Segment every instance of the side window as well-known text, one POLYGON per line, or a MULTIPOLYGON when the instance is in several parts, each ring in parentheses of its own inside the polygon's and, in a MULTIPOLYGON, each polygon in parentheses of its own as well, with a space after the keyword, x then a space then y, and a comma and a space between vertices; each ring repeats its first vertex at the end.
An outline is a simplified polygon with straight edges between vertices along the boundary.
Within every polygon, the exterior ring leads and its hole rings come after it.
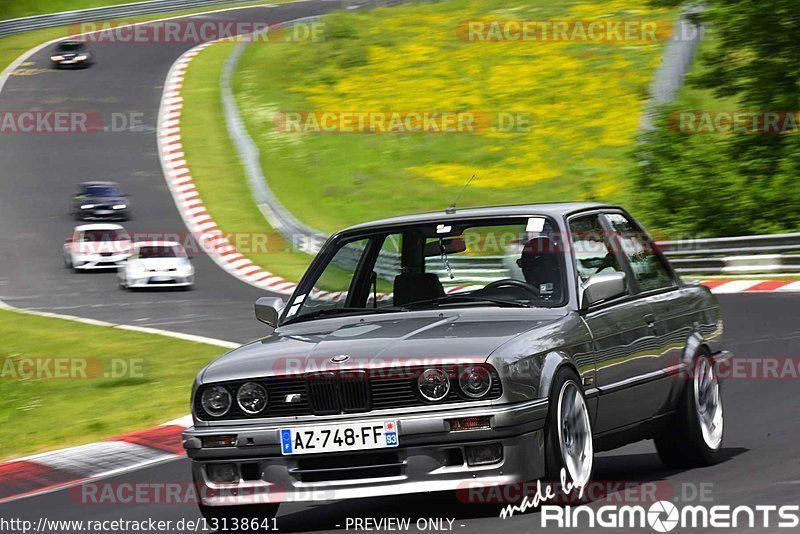
POLYGON ((618 262, 607 240, 598 215, 591 215, 572 219, 569 224, 570 236, 570 243, 578 274, 583 283, 594 274, 622 271, 618 262))
POLYGON ((346 244, 341 247, 316 281, 310 294, 296 296, 289 309, 288 317, 316 312, 322 310, 344 307, 351 282, 360 259, 368 243, 367 238, 346 244))
POLYGON ((645 234, 626 217, 621 214, 614 213, 605 215, 618 237, 622 253, 627 257, 634 275, 638 281, 641 291, 648 291, 673 286, 674 282, 670 274, 659 255, 654 252, 652 244, 645 234))

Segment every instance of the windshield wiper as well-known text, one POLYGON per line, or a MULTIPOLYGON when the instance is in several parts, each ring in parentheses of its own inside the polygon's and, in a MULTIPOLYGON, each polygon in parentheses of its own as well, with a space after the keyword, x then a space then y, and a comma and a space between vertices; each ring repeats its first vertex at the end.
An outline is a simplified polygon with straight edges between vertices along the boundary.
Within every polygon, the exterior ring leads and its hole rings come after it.
POLYGON ((528 308, 532 306, 519 302, 485 297, 466 295, 459 295, 450 295, 406 303, 403 307, 410 308, 417 308, 421 307, 445 305, 453 303, 465 303, 469 304, 474 303, 486 303, 502 307, 515 307, 528 308))
POLYGON ((398 307, 368 308, 352 307, 345 307, 341 308, 327 308, 304 314, 288 320, 283 325, 329 316, 340 315, 380 314, 378 313, 392 313, 401 311, 405 311, 404 308, 398 307))

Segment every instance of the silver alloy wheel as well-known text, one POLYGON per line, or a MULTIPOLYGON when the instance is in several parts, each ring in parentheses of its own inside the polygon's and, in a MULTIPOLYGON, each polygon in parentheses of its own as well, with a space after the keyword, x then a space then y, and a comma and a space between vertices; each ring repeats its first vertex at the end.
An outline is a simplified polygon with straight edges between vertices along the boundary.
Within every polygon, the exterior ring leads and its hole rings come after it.
POLYGON ((588 483, 592 472, 593 458, 593 442, 588 409, 579 388, 575 382, 570 380, 564 383, 558 396, 558 437, 565 468, 570 479, 577 485, 584 486, 588 483))
POLYGON ((719 449, 722 440, 724 420, 723 415, 722 400, 720 394, 719 382, 712 366, 707 357, 702 357, 698 360, 695 370, 693 381, 695 408, 703 439, 706 445, 713 450, 719 449))

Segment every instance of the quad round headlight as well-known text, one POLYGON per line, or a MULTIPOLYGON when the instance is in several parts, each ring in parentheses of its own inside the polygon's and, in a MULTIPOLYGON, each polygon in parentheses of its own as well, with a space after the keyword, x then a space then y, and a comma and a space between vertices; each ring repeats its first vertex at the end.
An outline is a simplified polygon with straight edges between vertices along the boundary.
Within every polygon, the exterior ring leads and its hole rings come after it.
POLYGON ((247 382, 240 387, 237 393, 237 404, 246 414, 253 415, 262 412, 268 403, 268 395, 266 389, 258 383, 252 382, 247 382))
POLYGON ((420 392, 423 397, 430 401, 438 401, 444 399, 450 391, 450 383, 449 378, 443 370, 434 368, 430 368, 423 371, 418 378, 417 383, 420 392))
POLYGON ((459 386, 462 392, 468 397, 477 399, 483 397, 490 391, 492 384, 492 375, 486 367, 478 366, 463 368, 459 375, 459 386))
POLYGON ((228 389, 222 386, 212 386, 203 390, 201 397, 201 406, 208 414, 214 417, 219 417, 226 414, 230 409, 232 402, 232 397, 228 389))

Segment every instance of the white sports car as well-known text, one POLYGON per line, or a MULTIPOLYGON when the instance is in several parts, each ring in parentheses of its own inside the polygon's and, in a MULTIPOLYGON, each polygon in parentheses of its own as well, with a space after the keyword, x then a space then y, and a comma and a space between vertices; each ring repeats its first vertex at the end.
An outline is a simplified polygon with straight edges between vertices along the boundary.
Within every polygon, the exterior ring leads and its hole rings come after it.
POLYGON ((127 259, 131 252, 132 243, 129 234, 120 224, 102 224, 98 223, 76 226, 71 236, 66 239, 62 251, 65 266, 78 271, 116 268, 127 259))
POLYGON ((117 276, 120 287, 126 289, 154 287, 179 287, 190 290, 194 283, 194 269, 185 250, 179 243, 170 241, 148 241, 134 243, 132 253, 126 262, 119 267, 117 276))

